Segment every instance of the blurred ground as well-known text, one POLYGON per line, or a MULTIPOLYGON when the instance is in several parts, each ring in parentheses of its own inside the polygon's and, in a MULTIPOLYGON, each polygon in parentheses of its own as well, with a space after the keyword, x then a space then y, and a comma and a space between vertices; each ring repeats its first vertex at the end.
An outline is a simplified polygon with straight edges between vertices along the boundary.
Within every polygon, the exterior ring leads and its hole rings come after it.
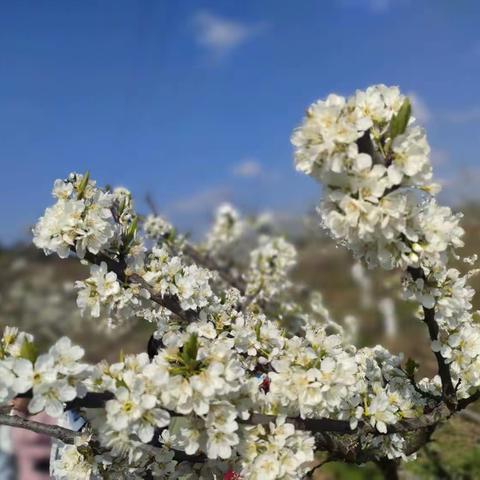
MULTIPOLYGON (((143 351, 153 327, 145 322, 121 326, 112 331, 95 320, 81 317, 75 304, 74 281, 82 278, 87 272, 77 261, 61 260, 53 256, 47 257, 29 245, 0 250, 0 329, 7 325, 12 325, 35 334, 37 339, 46 347, 62 335, 68 335, 86 349, 88 359, 93 362, 106 358, 114 361, 122 353, 143 351)), ((296 242, 299 252, 299 264, 294 273, 295 279, 310 289, 318 289, 323 295, 327 306, 338 321, 349 315, 357 317, 359 326, 358 343, 364 345, 382 344, 395 352, 403 352, 421 363, 420 375, 431 375, 435 369, 433 358, 428 349, 428 340, 423 326, 414 316, 413 306, 399 298, 399 272, 366 272, 362 289, 351 273, 353 262, 348 251, 336 247, 332 240, 308 223, 305 229, 284 232, 296 242), (394 304, 394 318, 386 319, 388 315, 379 307, 385 299, 394 304), (392 321, 396 322, 397 334, 391 335, 392 321)), ((428 451, 422 451, 417 460, 408 464, 403 473, 404 479, 480 479, 480 425, 470 419, 458 418, 436 433, 428 451)), ((316 479, 380 479, 375 466, 353 467, 337 464, 328 464, 317 473, 316 479)), ((480 204, 468 204, 461 209, 465 214, 463 225, 466 230, 466 246, 463 253, 467 255, 480 251, 480 204)), ((480 290, 480 278, 474 277, 471 284, 480 290)), ((479 298, 474 303, 476 308, 480 308, 479 298)))

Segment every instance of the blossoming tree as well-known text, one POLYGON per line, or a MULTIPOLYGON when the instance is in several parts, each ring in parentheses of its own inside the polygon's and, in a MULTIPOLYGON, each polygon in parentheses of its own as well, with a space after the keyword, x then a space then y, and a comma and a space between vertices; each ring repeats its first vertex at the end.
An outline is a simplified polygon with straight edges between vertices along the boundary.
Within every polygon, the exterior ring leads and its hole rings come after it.
MULTIPOLYGON (((303 122, 293 133, 296 168, 323 184, 324 198, 318 209, 322 224, 334 238, 370 268, 401 269, 404 275, 402 287, 406 297, 419 304, 418 318, 427 328, 439 373, 432 378, 417 378, 417 365, 380 347, 355 348, 348 329, 327 316, 317 294, 313 294, 309 305, 299 301, 289 275, 296 258, 295 248, 281 237, 260 235, 244 266, 232 264, 227 251, 243 236, 248 225, 232 207, 222 206, 206 242, 194 246, 159 216, 140 217, 134 210, 131 194, 124 189, 102 189, 86 175, 73 174, 54 183, 55 204, 47 209, 34 228, 34 245, 63 258, 74 256, 90 267, 90 277, 76 283, 78 308, 95 318, 108 317, 112 323, 147 320, 156 326, 145 353, 123 356, 117 363, 90 365, 82 362, 83 350, 64 336, 45 353, 37 354, 32 335, 7 327, 0 346, 0 423, 44 433, 59 440, 59 450, 52 469, 57 479, 234 479, 257 480, 309 478, 319 465, 319 451, 327 459, 355 463, 376 462, 388 478, 397 478, 397 466, 424 446, 439 425, 480 397, 480 328, 470 302, 474 293, 467 283, 474 270, 463 276, 449 264, 462 244, 461 216, 437 204, 426 135, 411 115, 409 101, 396 88, 377 85, 346 98, 333 95, 310 106, 303 122), (30 413, 43 411, 60 419, 61 426, 47 426, 11 414, 9 404, 16 396, 28 397, 30 413), (78 419, 74 424, 65 419, 69 412, 78 419)), ((472 265, 476 258, 463 258, 472 265)))

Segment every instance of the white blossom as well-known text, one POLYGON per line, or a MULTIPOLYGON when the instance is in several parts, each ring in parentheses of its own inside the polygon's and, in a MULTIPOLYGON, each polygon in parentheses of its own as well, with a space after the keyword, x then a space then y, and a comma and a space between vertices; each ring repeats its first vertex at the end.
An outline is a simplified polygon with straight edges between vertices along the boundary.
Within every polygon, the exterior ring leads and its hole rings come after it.
POLYGON ((60 480, 90 480, 92 477, 92 465, 88 462, 83 454, 78 450, 76 446, 70 445, 66 445, 61 448, 59 458, 53 463, 53 474, 55 479, 60 480))

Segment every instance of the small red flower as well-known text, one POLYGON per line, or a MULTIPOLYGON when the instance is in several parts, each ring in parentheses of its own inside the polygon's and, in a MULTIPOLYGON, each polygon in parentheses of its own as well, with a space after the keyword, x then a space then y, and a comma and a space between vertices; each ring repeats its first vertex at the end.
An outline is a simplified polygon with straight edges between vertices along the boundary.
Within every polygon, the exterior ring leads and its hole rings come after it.
POLYGON ((268 376, 265 376, 265 377, 260 385, 260 390, 261 390, 266 394, 269 392, 270 388, 270 380, 268 376))
POLYGON ((224 475, 223 480, 241 480, 240 474, 230 469, 224 475))

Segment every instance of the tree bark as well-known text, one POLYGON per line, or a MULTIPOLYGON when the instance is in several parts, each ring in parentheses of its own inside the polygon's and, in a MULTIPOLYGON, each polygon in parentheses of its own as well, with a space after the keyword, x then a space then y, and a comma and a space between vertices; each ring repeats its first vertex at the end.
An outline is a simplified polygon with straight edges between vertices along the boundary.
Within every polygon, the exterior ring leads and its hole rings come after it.
POLYGON ((398 461, 392 460, 386 458, 375 462, 383 475, 385 480, 399 480, 398 469, 399 465, 398 461))

